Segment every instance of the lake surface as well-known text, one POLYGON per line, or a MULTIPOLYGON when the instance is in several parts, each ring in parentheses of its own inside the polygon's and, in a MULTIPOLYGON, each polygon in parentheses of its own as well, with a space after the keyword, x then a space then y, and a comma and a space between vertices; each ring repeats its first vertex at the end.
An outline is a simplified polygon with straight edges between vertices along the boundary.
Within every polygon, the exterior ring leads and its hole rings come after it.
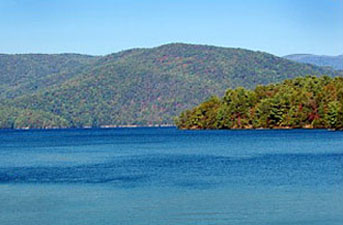
POLYGON ((137 128, 131 129, 119 128, 114 129, 30 131, 0 131, 0 225, 7 225, 70 225, 139 224, 143 225, 158 224, 172 225, 177 224, 283 225, 343 225, 343 132, 332 132, 321 130, 268 130, 226 131, 180 131, 173 128, 137 128))

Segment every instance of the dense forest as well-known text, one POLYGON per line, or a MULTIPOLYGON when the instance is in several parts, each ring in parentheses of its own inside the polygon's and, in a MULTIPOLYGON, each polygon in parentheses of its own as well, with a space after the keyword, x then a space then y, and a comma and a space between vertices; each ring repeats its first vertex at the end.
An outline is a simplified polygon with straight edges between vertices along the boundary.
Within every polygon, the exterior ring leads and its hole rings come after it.
POLYGON ((0 55, 0 128, 23 128, 82 127, 88 126, 95 127, 110 125, 125 125, 132 124, 139 125, 172 124, 174 117, 184 110, 195 106, 211 95, 223 96, 227 88, 235 88, 240 86, 250 89, 255 88, 259 84, 264 85, 311 74, 334 77, 343 75, 342 71, 337 71, 327 68, 295 62, 263 52, 234 48, 226 48, 202 45, 178 44, 170 44, 150 49, 133 49, 104 56, 91 56, 72 54, 50 55, 33 54, 19 55, 0 55))
POLYGON ((86 55, 74 54, 18 54, 12 55, 4 54, 0 54, 0 98, 13 98, 18 96, 30 94, 49 87, 60 84, 78 74, 89 66, 100 57, 86 55))
POLYGON ((235 89, 228 89, 222 98, 214 96, 192 109, 184 111, 176 120, 176 125, 182 129, 243 129, 272 128, 277 129, 288 128, 312 128, 343 129, 343 77, 331 78, 327 76, 318 77, 308 76, 307 77, 288 80, 278 84, 262 85, 257 86, 254 90, 248 90, 240 87, 235 89))

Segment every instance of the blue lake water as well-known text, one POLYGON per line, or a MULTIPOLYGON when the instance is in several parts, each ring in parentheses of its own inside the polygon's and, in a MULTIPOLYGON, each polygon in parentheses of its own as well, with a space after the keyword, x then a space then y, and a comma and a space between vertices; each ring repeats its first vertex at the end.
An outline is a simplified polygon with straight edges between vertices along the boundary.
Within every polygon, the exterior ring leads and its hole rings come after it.
POLYGON ((169 225, 180 224, 281 225, 343 225, 343 132, 333 132, 322 130, 268 130, 226 131, 181 131, 174 128, 137 128, 131 129, 119 128, 114 129, 30 131, 0 131, 0 225, 7 225, 73 225, 142 224, 140 225, 161 224, 169 225))

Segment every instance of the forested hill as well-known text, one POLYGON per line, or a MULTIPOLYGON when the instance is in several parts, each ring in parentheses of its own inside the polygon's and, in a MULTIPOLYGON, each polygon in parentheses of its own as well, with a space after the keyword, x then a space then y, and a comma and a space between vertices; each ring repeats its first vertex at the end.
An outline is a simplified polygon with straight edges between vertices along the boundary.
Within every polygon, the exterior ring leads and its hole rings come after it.
POLYGON ((247 90, 243 88, 232 89, 228 89, 223 98, 213 97, 197 106, 192 109, 182 112, 176 122, 178 127, 184 129, 240 129, 263 128, 325 128, 339 130, 343 129, 343 77, 337 77, 333 79, 326 76, 318 78, 319 77, 310 77, 303 78, 298 78, 285 81, 281 83, 264 86, 259 86, 252 90, 247 90))
POLYGON ((307 63, 319 66, 328 66, 333 68, 334 69, 339 70, 343 70, 343 55, 335 56, 326 56, 307 54, 295 54, 291 55, 285 56, 283 57, 297 62, 303 63, 307 63))
MULTIPOLYGON (((0 127, 32 127, 36 128, 49 127, 73 127, 134 124, 140 125, 173 123, 173 118, 185 109, 193 107, 212 95, 223 95, 226 89, 240 86, 251 89, 258 84, 269 84, 300 76, 304 76, 309 74, 335 76, 343 74, 330 69, 298 63, 262 52, 257 52, 241 49, 225 48, 201 45, 177 44, 170 44, 150 49, 134 49, 96 58, 86 57, 85 66, 78 66, 65 73, 56 71, 52 77, 59 82, 48 83, 47 88, 40 86, 38 91, 31 92, 23 88, 21 94, 16 93, 16 97, 12 99, 6 97, 1 100, 0 115, 0 127), (67 78, 62 74, 68 74, 67 78)), ((50 75, 44 77, 41 84, 49 81, 50 75)), ((18 80, 16 84, 21 85, 22 80, 18 80)), ((58 63, 57 67, 65 68, 58 63)), ((36 77, 35 73, 29 75, 36 77)), ((9 93, 7 88, 4 93, 9 93)), ((14 66, 13 70, 18 67, 14 66)), ((11 74, 10 70, 7 74, 11 74)))
POLYGON ((60 84, 71 78, 89 65, 96 61, 99 57, 86 55, 74 54, 17 54, 13 55, 7 54, 0 54, 0 98, 11 98, 22 95, 26 95, 57 84, 60 84))

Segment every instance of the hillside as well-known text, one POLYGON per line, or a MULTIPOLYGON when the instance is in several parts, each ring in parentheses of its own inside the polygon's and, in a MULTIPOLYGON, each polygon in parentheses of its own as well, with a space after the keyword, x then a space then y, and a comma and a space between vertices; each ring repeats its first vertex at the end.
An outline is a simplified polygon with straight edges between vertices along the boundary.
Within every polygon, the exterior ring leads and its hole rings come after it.
MULTIPOLYGON (((170 44, 150 49, 134 49, 109 55, 99 58, 90 66, 58 85, 40 90, 32 94, 27 94, 11 99, 4 99, 2 110, 2 115, 16 115, 5 113, 9 106, 13 110, 31 110, 18 122, 16 116, 10 116, 11 118, 2 117, 2 121, 11 121, 11 127, 39 127, 33 118, 43 112, 48 113, 44 118, 55 116, 53 121, 63 121, 60 126, 76 127, 127 124, 135 124, 139 125, 172 123, 174 117, 184 110, 194 106, 212 95, 222 96, 227 88, 234 88, 240 86, 252 89, 258 84, 269 84, 296 77, 310 74, 335 76, 336 75, 343 75, 330 69, 294 62, 262 52, 257 52, 241 49, 225 48, 201 45, 177 44, 170 44)), ((57 126, 55 122, 51 124, 46 120, 38 122, 46 127, 57 126)))
POLYGON ((241 129, 264 128, 275 128, 279 129, 284 128, 323 128, 339 130, 343 129, 343 77, 330 78, 325 76, 319 78, 308 76, 307 77, 288 80, 281 83, 264 86, 259 86, 252 90, 247 90, 243 88, 232 89, 228 89, 223 98, 214 97, 189 110, 183 111, 175 123, 178 127, 184 129, 241 129))
POLYGON ((5 54, 0 54, 0 98, 11 98, 22 95, 36 92, 44 88, 54 85, 60 84, 71 78, 92 63, 96 61, 99 57, 85 55, 73 54, 17 54, 13 55, 5 54))
POLYGON ((328 66, 333 68, 334 69, 339 70, 343 70, 343 55, 335 56, 322 56, 307 54, 296 54, 292 55, 284 56, 284 58, 298 62, 303 63, 307 63, 319 66, 328 66))

